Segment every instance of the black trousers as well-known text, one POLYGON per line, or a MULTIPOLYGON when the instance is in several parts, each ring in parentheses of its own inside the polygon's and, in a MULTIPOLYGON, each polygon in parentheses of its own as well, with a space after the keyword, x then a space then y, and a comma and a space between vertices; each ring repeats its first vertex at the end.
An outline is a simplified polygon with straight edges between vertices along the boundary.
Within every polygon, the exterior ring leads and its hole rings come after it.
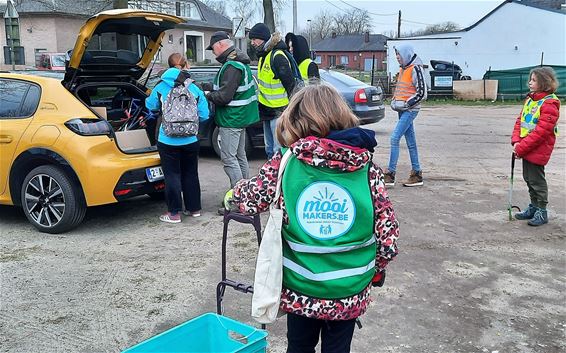
POLYGON ((293 314, 287 314, 287 332, 288 344, 287 353, 314 353, 319 340, 319 335, 321 338, 321 353, 349 353, 355 325, 355 319, 343 321, 327 321, 308 318, 293 314))
POLYGON ((165 183, 165 193, 168 211, 175 215, 182 211, 182 201, 184 198, 185 210, 192 212, 201 210, 201 195, 200 184, 198 174, 198 156, 200 147, 199 142, 178 146, 169 145, 158 142, 157 146, 161 160, 161 165, 164 173, 165 183))
POLYGON ((534 164, 523 159, 523 177, 528 187, 531 204, 537 207, 545 209, 547 205, 548 201, 548 188, 547 183, 545 177, 545 167, 543 166, 534 164))

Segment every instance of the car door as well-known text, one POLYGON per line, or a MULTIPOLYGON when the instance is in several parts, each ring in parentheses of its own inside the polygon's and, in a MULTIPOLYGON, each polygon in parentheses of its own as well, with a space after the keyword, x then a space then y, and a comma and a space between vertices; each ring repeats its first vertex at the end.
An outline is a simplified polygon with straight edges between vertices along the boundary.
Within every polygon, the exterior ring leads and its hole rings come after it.
POLYGON ((41 88, 32 82, 21 80, 4 78, 0 78, 0 180, 0 195, 4 194, 7 188, 9 172, 13 161, 15 151, 22 136, 32 120, 39 103, 41 88))

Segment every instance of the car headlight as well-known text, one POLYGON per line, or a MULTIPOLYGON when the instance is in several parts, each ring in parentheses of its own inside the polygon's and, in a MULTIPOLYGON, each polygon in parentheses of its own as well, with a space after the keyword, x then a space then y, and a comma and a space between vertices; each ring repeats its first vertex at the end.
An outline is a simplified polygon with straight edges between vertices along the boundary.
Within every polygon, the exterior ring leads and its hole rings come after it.
POLYGON ((84 136, 92 136, 107 135, 111 135, 112 131, 112 127, 106 120, 87 118, 75 118, 65 122, 65 126, 75 133, 84 136))

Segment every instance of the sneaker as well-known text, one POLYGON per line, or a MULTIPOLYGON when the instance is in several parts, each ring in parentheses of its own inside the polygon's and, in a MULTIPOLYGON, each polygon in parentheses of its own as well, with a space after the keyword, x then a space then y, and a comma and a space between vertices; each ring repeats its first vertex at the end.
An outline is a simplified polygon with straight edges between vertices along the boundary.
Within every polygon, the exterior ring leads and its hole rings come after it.
POLYGON ((384 178, 385 186, 394 186, 395 184, 395 172, 386 171, 385 173, 384 171, 384 178))
POLYGON ((181 218, 180 214, 174 215, 173 215, 169 212, 167 212, 159 217, 160 221, 168 223, 179 223, 181 222, 181 218))
POLYGON ((533 218, 528 221, 528 225, 533 226, 539 226, 548 223, 547 209, 537 208, 535 212, 533 218))
POLYGON ((191 212, 187 211, 183 211, 183 214, 186 216, 196 217, 200 217, 201 215, 201 211, 199 210, 200 211, 191 212))
POLYGON ((403 186, 408 187, 418 186, 422 186, 423 184, 422 171, 416 171, 412 170, 409 178, 405 183, 404 181, 403 186))
POLYGON ((537 209, 537 207, 532 204, 529 204, 528 206, 523 212, 517 213, 514 215, 515 219, 520 220, 529 220, 533 218, 537 209))
POLYGON ((223 216, 224 216, 226 210, 225 207, 220 207, 217 212, 218 215, 223 216))

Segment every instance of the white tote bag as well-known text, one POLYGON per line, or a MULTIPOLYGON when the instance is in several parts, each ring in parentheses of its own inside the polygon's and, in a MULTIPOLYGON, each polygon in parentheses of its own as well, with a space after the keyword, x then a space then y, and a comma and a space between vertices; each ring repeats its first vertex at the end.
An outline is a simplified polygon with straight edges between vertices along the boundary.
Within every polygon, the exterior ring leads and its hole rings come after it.
POLYGON ((278 177, 274 202, 270 206, 270 214, 262 239, 258 252, 253 289, 251 316, 260 323, 265 324, 275 322, 279 308, 282 286, 283 265, 282 242, 281 229, 282 225, 283 213, 278 202, 280 196, 283 171, 287 162, 291 155, 291 151, 287 150, 281 161, 278 173, 278 177))

